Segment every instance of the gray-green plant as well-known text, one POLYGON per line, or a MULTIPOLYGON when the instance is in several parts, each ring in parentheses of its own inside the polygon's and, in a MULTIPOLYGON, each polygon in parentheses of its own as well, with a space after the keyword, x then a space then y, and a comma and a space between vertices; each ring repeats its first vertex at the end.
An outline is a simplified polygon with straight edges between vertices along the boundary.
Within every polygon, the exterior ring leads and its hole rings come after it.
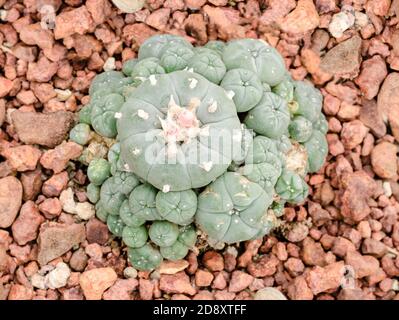
POLYGON ((89 162, 87 196, 95 205, 97 217, 106 223, 114 236, 121 238, 128 248, 128 259, 138 270, 150 270, 158 268, 163 259, 175 260, 182 259, 195 246, 198 234, 210 244, 221 243, 235 243, 261 237, 271 232, 287 204, 295 205, 304 201, 308 194, 305 174, 320 171, 327 155, 327 142, 325 137, 328 127, 326 119, 322 113, 322 94, 309 81, 295 81, 287 71, 283 59, 275 49, 263 41, 252 39, 238 39, 227 42, 209 41, 204 47, 195 47, 184 38, 172 35, 157 35, 147 39, 139 48, 137 58, 126 61, 120 71, 109 71, 96 75, 89 88, 90 102, 80 110, 79 123, 70 133, 71 140, 90 147, 95 136, 103 137, 109 145, 108 153, 102 151, 89 162))

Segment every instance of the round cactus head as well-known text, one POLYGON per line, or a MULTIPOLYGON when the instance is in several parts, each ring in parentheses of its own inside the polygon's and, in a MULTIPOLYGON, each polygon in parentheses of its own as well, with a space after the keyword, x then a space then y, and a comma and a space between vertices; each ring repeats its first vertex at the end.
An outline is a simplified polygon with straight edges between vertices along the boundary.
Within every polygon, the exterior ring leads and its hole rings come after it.
POLYGON ((167 221, 156 221, 149 227, 149 235, 151 240, 156 244, 161 247, 165 247, 170 246, 177 240, 179 234, 179 230, 177 225, 167 221))
POLYGON ((160 249, 161 254, 165 259, 172 260, 178 260, 184 258, 187 254, 189 250, 195 245, 197 236, 194 227, 191 225, 180 228, 178 237, 176 241, 170 246, 162 247, 160 249))
POLYGON ((128 248, 128 259, 136 269, 145 271, 152 270, 156 268, 160 265, 162 261, 162 257, 158 249, 154 248, 151 244, 148 243, 143 246, 139 248, 128 248))
POLYGON ((137 58, 125 61, 120 71, 108 71, 94 77, 89 89, 90 101, 79 111, 79 123, 70 132, 70 139, 86 147, 79 161, 88 166, 87 174, 90 183, 87 187, 87 197, 95 206, 97 217, 108 225, 109 230, 127 246, 128 259, 137 270, 153 270, 160 266, 162 259, 174 260, 183 259, 195 245, 198 235, 211 246, 223 243, 233 243, 260 238, 270 233, 283 213, 285 204, 298 204, 306 200, 309 190, 306 180, 306 173, 321 171, 328 151, 326 136, 329 124, 322 112, 322 94, 308 81, 295 81, 286 69, 283 57, 271 46, 262 40, 242 39, 226 42, 210 41, 202 47, 195 47, 183 37, 163 34, 150 37, 140 46, 137 58))
POLYGON ((122 159, 134 173, 160 190, 165 192, 172 191, 181 191, 205 186, 217 177, 224 173, 231 162, 233 157, 231 149, 234 133, 240 130, 240 123, 234 103, 227 95, 225 91, 198 74, 185 71, 177 71, 172 73, 154 76, 153 81, 144 82, 130 95, 126 103, 122 106, 117 124, 122 159), (154 89, 158 94, 154 95, 154 89))
POLYGON ((266 217, 267 209, 272 202, 272 195, 265 192, 259 184, 252 182, 240 174, 231 172, 227 172, 212 183, 198 196, 198 208, 196 216, 196 221, 205 232, 213 239, 217 241, 229 243, 239 242, 250 239, 256 235, 262 227, 266 217))

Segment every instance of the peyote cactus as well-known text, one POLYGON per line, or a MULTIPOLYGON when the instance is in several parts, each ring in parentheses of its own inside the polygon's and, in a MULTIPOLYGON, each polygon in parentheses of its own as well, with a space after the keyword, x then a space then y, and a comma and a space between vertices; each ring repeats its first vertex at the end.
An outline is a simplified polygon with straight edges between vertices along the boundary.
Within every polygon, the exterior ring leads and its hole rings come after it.
POLYGON ((307 82, 293 80, 285 68, 284 61, 275 49, 263 41, 252 39, 235 40, 228 42, 210 41, 203 47, 193 47, 186 39, 173 35, 156 35, 146 40, 140 47, 137 58, 125 62, 121 72, 109 71, 98 75, 89 87, 90 103, 81 109, 78 125, 71 131, 70 139, 93 150, 93 143, 100 143, 97 136, 103 137, 109 150, 107 154, 102 151, 89 162, 87 196, 95 204, 97 217, 108 224, 110 231, 128 246, 128 257, 133 266, 141 270, 151 270, 157 268, 163 259, 175 260, 183 258, 195 245, 198 234, 210 244, 233 243, 261 237, 269 233, 276 225, 286 203, 293 204, 303 202, 308 194, 308 187, 304 179, 308 172, 317 172, 322 166, 327 153, 327 121, 321 112, 322 96, 314 86, 307 82))

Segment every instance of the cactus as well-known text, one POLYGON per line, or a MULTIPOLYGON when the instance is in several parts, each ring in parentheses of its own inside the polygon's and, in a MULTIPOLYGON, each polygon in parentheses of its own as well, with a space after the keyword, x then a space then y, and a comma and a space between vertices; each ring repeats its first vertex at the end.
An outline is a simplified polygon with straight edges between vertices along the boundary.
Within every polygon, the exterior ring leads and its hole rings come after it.
POLYGON ((172 73, 156 76, 154 82, 147 81, 140 85, 129 97, 127 101, 120 110, 121 116, 118 120, 118 136, 121 141, 121 156, 133 172, 160 190, 179 191, 202 187, 208 184, 218 176, 225 172, 232 159, 232 155, 218 148, 219 137, 223 136, 232 139, 233 132, 240 129, 240 122, 236 112, 234 102, 228 98, 224 90, 197 74, 184 71, 177 71, 172 73), (191 163, 190 154, 196 154, 199 147, 204 158, 218 159, 223 157, 219 163, 191 163), (151 93, 158 88, 162 88, 162 94, 155 95, 151 93), (175 159, 174 163, 165 163, 164 159, 175 159), (163 109, 167 110, 166 117, 160 110, 163 109), (200 134, 207 128, 206 136, 200 134))
POLYGON ((129 247, 128 252, 128 257, 133 266, 139 270, 144 270, 144 271, 156 269, 160 265, 162 261, 162 257, 159 251, 150 244, 148 243, 143 246, 139 248, 133 248, 129 247))
POLYGON ((118 171, 129 171, 128 165, 127 167, 125 163, 124 164, 120 157, 120 145, 119 143, 115 143, 109 150, 107 156, 110 163, 110 171, 113 176, 118 171))
POLYGON ((219 54, 221 57, 226 46, 224 42, 216 40, 212 40, 207 43, 206 43, 204 47, 212 50, 219 54))
POLYGON ((121 206, 123 202, 126 198, 126 195, 121 192, 118 188, 118 186, 115 182, 114 177, 111 177, 104 182, 101 187, 100 192, 100 200, 105 210, 111 215, 119 215, 119 211, 121 206))
POLYGON ((102 158, 96 158, 91 161, 88 167, 87 173, 89 181, 92 183, 97 186, 102 184, 110 175, 110 165, 108 161, 102 158))
POLYGON ((320 131, 323 135, 327 134, 328 130, 328 123, 325 117, 321 112, 318 117, 313 124, 313 129, 316 130, 320 131))
POLYGON ((188 68, 192 69, 194 72, 199 74, 203 76, 208 80, 216 84, 220 83, 226 73, 226 67, 219 54, 214 51, 210 49, 204 49, 205 50, 197 51, 196 54, 189 61, 188 68))
POLYGON ((290 123, 288 128, 289 132, 291 138, 299 142, 306 142, 311 137, 312 133, 312 128, 313 130, 312 124, 309 120, 304 117, 300 116, 295 116, 290 123))
POLYGON ((89 104, 81 108, 81 109, 79 112, 79 122, 83 124, 86 124, 91 125, 91 105, 89 104))
POLYGON ((98 202, 100 198, 100 188, 99 186, 92 183, 90 183, 87 187, 87 191, 86 193, 88 198, 90 202, 94 203, 94 204, 98 202))
POLYGON ((286 76, 282 82, 273 87, 273 92, 285 100, 289 103, 293 101, 294 97, 294 84, 289 75, 286 75, 286 76))
POLYGON ((271 46, 263 42, 253 39, 244 39, 240 40, 234 40, 229 42, 223 52, 223 61, 228 69, 243 68, 255 72, 261 81, 273 86, 277 85, 283 80, 286 70, 284 61, 279 53, 271 46))
POLYGON ((322 97, 318 89, 308 82, 293 80, 287 71, 283 59, 274 48, 263 41, 252 39, 233 40, 229 42, 209 41, 204 47, 194 47, 184 38, 173 35, 156 35, 146 40, 139 48, 138 57, 125 62, 121 71, 108 71, 96 76, 89 87, 90 102, 79 111, 79 122, 70 133, 70 139, 86 147, 80 161, 88 166, 87 172, 90 183, 87 187, 87 197, 95 205, 97 217, 106 223, 114 236, 119 237, 128 248, 128 259, 138 270, 152 270, 157 268, 163 259, 175 260, 184 258, 195 245, 198 234, 210 244, 233 243, 259 238, 269 233, 277 224, 286 204, 302 203, 308 195, 308 187, 305 181, 306 172, 316 172, 322 168, 328 150, 325 135, 328 129, 327 120, 321 112, 322 97))
POLYGON ((314 130, 309 140, 304 143, 304 148, 305 146, 308 156, 308 168, 309 172, 317 172, 322 166, 328 153, 328 146, 326 138, 324 134, 317 130, 314 130))
POLYGON ((308 193, 308 186, 301 176, 296 173, 291 171, 285 170, 281 175, 278 180, 276 184, 276 191, 279 196, 284 200, 291 203, 299 203, 303 201, 307 197, 308 193))
POLYGON ((214 240, 228 243, 232 243, 250 239, 258 233, 262 226, 265 212, 272 202, 272 196, 264 191, 261 186, 256 183, 252 182, 240 174, 231 172, 227 172, 212 183, 198 196, 198 208, 196 216, 196 221, 205 232, 214 240))
POLYGON ((238 112, 245 112, 251 109, 259 103, 262 97, 264 88, 263 90, 262 84, 255 73, 249 70, 237 68, 228 71, 224 77, 220 85, 222 87, 226 90, 234 92, 233 100, 236 106, 238 112))
POLYGON ((104 222, 107 222, 108 215, 109 215, 107 211, 105 210, 100 201, 98 201, 95 206, 96 216, 98 219, 104 222))
POLYGON ((189 250, 195 245, 197 237, 194 227, 192 225, 180 228, 178 237, 176 241, 170 246, 166 246, 160 247, 160 251, 162 256, 166 259, 171 260, 178 260, 184 258, 187 254, 189 250))
POLYGON ((122 233, 122 239, 126 245, 132 248, 139 248, 143 246, 147 243, 148 236, 147 229, 144 225, 137 227, 125 226, 122 233))
POLYGON ((130 193, 129 200, 129 206, 132 214, 136 216, 136 219, 140 218, 149 221, 157 220, 162 219, 160 215, 156 209, 156 200, 157 190, 149 184, 142 184, 137 187, 130 193))
POLYGON ((194 191, 190 190, 184 190, 186 191, 175 192, 171 192, 165 193, 161 191, 157 193, 156 200, 156 208, 162 218, 166 220, 174 223, 180 225, 187 225, 192 222, 197 209, 197 197, 194 191))
POLYGON ((72 129, 70 133, 70 139, 75 142, 81 145, 85 145, 90 141, 91 137, 91 130, 89 125, 85 123, 79 123, 73 128, 72 129))
POLYGON ((130 209, 129 200, 127 199, 123 201, 121 206, 119 210, 119 215, 123 222, 128 226, 134 227, 138 227, 144 224, 146 221, 145 217, 142 216, 138 214, 136 214, 130 209))
POLYGON ((124 99, 122 95, 114 93, 112 93, 96 100, 92 107, 91 114, 91 123, 95 131, 103 136, 112 138, 116 136, 117 132, 116 127, 116 120, 115 115, 119 110, 124 102, 124 99))
POLYGON ((259 134, 271 138, 279 138, 287 131, 290 120, 290 117, 287 102, 282 98, 271 92, 265 92, 260 102, 252 109, 247 114, 244 121, 248 128, 252 129, 259 134))
POLYGON ((108 215, 107 220, 107 224, 108 228, 113 235, 120 237, 122 236, 125 225, 119 216, 112 215, 108 215))
POLYGON ((152 241, 156 244, 161 247, 167 247, 172 245, 177 239, 179 234, 179 230, 176 224, 174 224, 168 221, 156 221, 149 227, 149 236, 152 241))
POLYGON ((130 75, 134 80, 137 80, 142 81, 142 79, 147 79, 150 75, 161 74, 165 73, 165 72, 164 68, 160 65, 160 62, 158 58, 150 57, 152 58, 147 58, 140 61, 135 64, 130 75))
POLYGON ((163 53, 161 57, 161 64, 164 69, 167 73, 179 70, 183 70, 188 66, 190 61, 194 57, 194 52, 190 48, 185 45, 178 45, 174 46, 169 46, 163 53))
POLYGON ((318 116, 321 112, 322 104, 322 96, 319 90, 317 90, 314 86, 309 83, 301 81, 296 81, 294 85, 294 99, 297 103, 297 109, 293 110, 293 114, 297 115, 301 115, 308 119, 309 121, 313 122, 317 120, 318 116))

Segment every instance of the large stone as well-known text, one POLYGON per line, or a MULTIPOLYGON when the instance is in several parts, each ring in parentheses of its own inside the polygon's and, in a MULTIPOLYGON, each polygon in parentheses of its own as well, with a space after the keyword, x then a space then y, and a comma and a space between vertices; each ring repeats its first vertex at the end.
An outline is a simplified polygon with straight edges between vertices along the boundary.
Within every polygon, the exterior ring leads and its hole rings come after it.
POLYGON ((65 11, 60 14, 56 17, 54 33, 55 39, 60 39, 65 38, 74 34, 78 34, 83 35, 92 28, 94 24, 91 16, 89 12, 85 6, 81 6, 77 8, 69 11, 65 11))
POLYGON ((371 153, 371 162, 374 172, 380 177, 386 179, 392 180, 396 180, 398 176, 397 171, 398 171, 397 158, 397 147, 396 145, 386 141, 382 141, 374 147, 371 153))
POLYGON ((329 265, 324 268, 317 266, 313 269, 307 273, 305 277, 309 287, 314 295, 334 289, 336 289, 343 283, 345 271, 344 262, 340 261, 329 265))
POLYGON ((368 204, 368 200, 374 195, 377 185, 373 179, 363 171, 356 171, 358 172, 344 174, 341 180, 341 188, 342 192, 341 197, 341 214, 345 219, 345 221, 352 223, 361 221, 370 214, 371 210, 368 204))
POLYGON ((341 77, 352 78, 356 77, 358 75, 360 66, 361 58, 360 54, 361 46, 362 39, 357 35, 345 41, 340 43, 326 53, 326 55, 322 58, 320 66, 323 71, 331 74, 341 76, 341 77))
POLYGON ((191 295, 195 295, 196 291, 190 283, 190 279, 184 271, 182 271, 172 275, 166 274, 162 274, 160 278, 159 287, 161 290, 167 293, 179 293, 191 295))
POLYGON ((378 95, 377 104, 379 110, 385 122, 389 121, 391 128, 393 134, 396 140, 399 141, 399 73, 393 72, 388 75, 385 79, 382 85, 378 95))
POLYGON ((313 1, 311 0, 299 0, 295 9, 282 19, 278 23, 280 27, 284 32, 294 34, 302 34, 315 29, 319 25, 320 19, 317 11, 313 1))
POLYGON ((83 224, 75 224, 67 225, 55 223, 50 223, 50 224, 42 226, 38 239, 39 248, 38 249, 38 261, 41 265, 45 265, 50 261, 62 255, 67 252, 73 247, 77 245, 85 240, 85 229, 83 224))
POLYGON ((360 109, 359 119, 364 125, 371 129, 372 133, 379 138, 380 138, 386 134, 386 126, 383 120, 383 118, 375 100, 370 100, 362 99, 362 106, 360 109))
POLYGON ((38 231, 40 224, 44 222, 44 218, 40 215, 39 210, 36 204, 32 201, 27 201, 22 206, 18 217, 15 221, 12 226, 12 232, 14 240, 20 245, 24 245, 30 241, 35 240, 37 236, 38 231))
POLYGON ((80 276, 79 282, 83 292, 87 300, 100 300, 105 290, 109 288, 114 284, 117 279, 117 275, 115 271, 109 267, 104 268, 99 268, 86 271, 80 276))
POLYGON ((18 179, 12 176, 9 176, 4 178, 0 179, 0 228, 7 228, 11 226, 15 219, 21 206, 22 200, 22 191, 23 193, 22 185, 18 179))
POLYGON ((14 127, 18 136, 21 141, 27 144, 37 144, 52 148, 60 144, 66 137, 74 122, 74 117, 72 113, 64 111, 59 111, 51 113, 45 114, 33 112, 24 112, 16 110, 18 111, 13 112, 11 116, 14 127))

